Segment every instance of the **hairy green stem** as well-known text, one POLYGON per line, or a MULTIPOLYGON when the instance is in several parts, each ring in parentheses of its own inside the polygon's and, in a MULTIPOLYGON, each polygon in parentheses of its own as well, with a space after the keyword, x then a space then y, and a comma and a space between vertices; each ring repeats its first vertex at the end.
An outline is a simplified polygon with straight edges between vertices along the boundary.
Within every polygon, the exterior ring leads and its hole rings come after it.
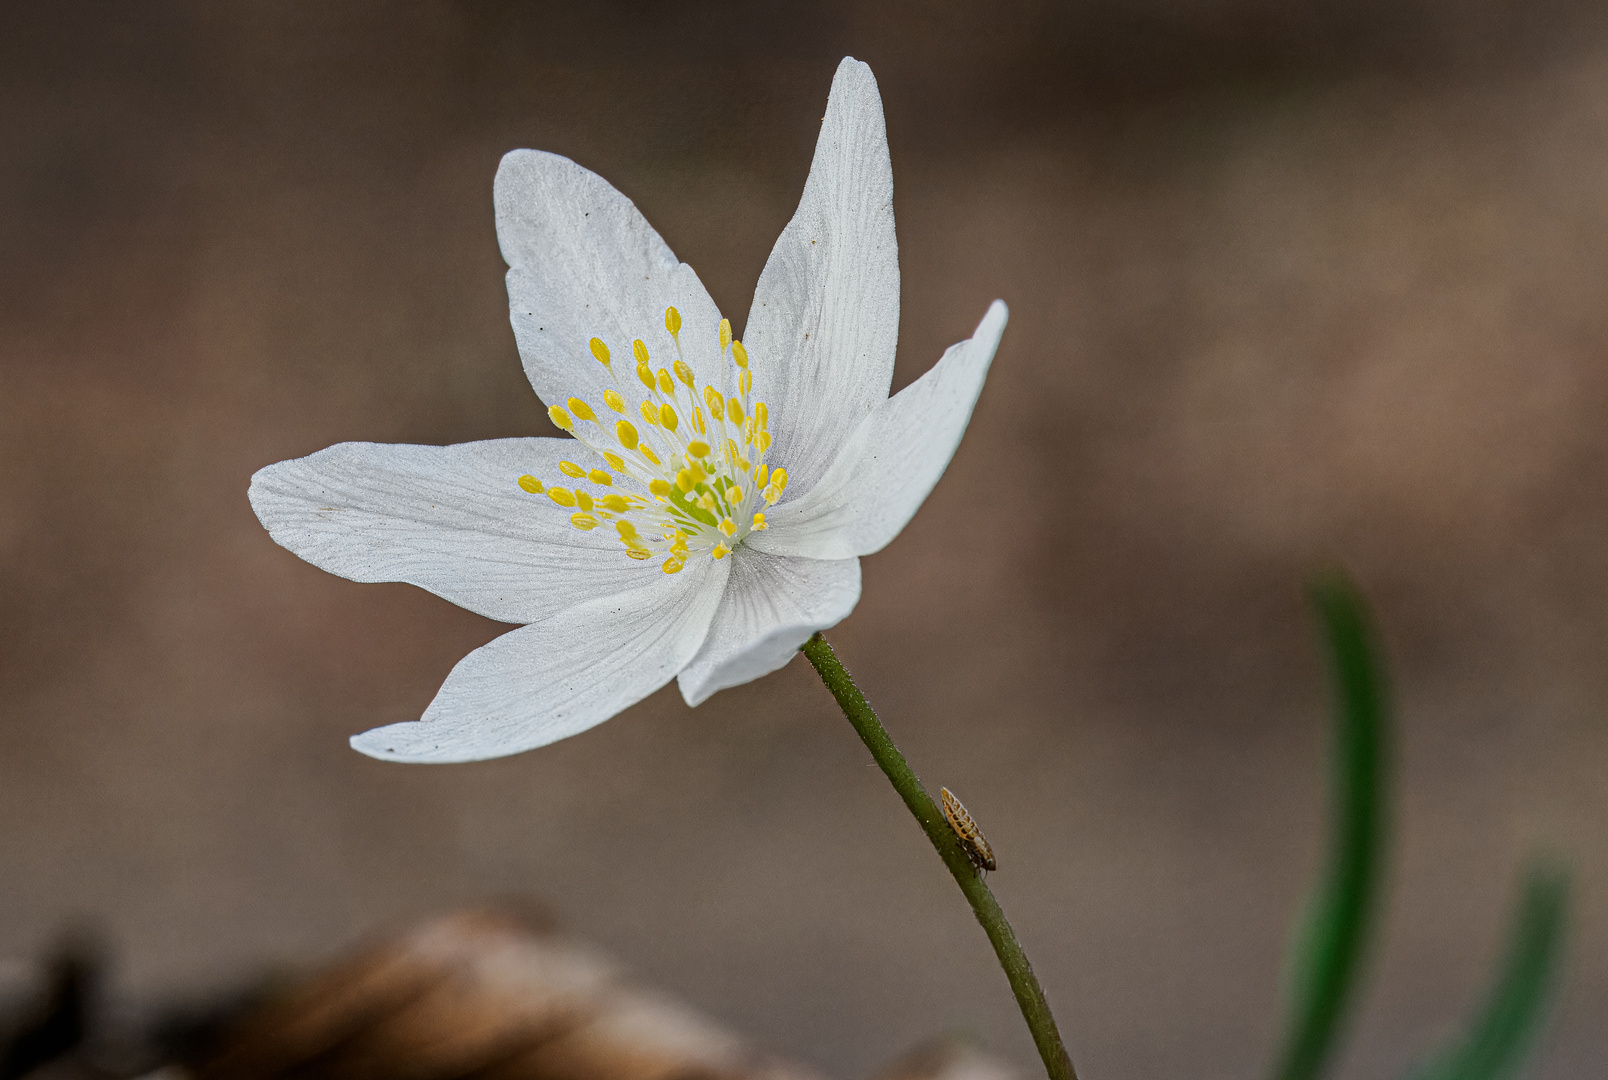
POLYGON ((962 891, 989 940, 1004 971, 1051 1080, 1078 1080, 1042 989, 1021 946, 1000 907, 956 835, 828 643, 818 632, 801 648, 880 767, 928 837, 962 891))

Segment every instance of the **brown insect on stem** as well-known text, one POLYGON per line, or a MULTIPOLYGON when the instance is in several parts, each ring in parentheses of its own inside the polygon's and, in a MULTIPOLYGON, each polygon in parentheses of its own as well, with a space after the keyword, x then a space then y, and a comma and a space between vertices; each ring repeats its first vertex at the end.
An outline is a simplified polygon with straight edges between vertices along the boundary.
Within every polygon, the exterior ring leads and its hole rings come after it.
POLYGON ((991 847, 980 828, 962 803, 946 786, 941 791, 942 809, 946 820, 957 836, 969 859, 979 872, 993 871, 997 869, 997 863, 991 847))

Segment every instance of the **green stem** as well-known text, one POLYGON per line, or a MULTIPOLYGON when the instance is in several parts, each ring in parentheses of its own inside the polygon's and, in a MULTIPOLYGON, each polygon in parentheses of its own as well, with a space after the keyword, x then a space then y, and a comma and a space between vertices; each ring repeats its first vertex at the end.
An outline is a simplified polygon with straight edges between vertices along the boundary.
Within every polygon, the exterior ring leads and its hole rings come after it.
POLYGON ((1007 978, 1051 1080, 1078 1080, 1042 989, 1004 913, 947 822, 828 643, 818 632, 801 648, 880 767, 928 837, 959 886, 990 941, 1007 978))

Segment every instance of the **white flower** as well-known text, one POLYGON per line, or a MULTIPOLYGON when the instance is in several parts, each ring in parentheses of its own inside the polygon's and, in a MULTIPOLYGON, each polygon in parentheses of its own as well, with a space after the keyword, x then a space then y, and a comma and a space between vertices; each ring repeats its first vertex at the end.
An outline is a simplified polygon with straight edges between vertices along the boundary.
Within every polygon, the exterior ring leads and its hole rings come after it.
POLYGON ((965 429, 1006 321, 1006 306, 996 300, 975 331, 910 387, 888 398, 898 328, 899 286, 890 165, 880 98, 869 67, 847 57, 837 70, 806 187, 759 280, 743 342, 737 342, 692 269, 678 260, 628 199, 592 172, 556 154, 518 150, 504 157, 495 181, 496 214, 515 334, 527 376, 568 438, 514 438, 442 447, 348 443, 262 469, 250 483, 251 504, 275 541, 330 573, 358 581, 408 581, 493 620, 524 624, 460 660, 420 720, 389 725, 352 738, 353 747, 377 758, 421 762, 475 761, 539 747, 597 725, 677 677, 688 705, 782 667, 810 635, 847 617, 861 593, 858 557, 880 550, 903 528, 944 471, 965 429))

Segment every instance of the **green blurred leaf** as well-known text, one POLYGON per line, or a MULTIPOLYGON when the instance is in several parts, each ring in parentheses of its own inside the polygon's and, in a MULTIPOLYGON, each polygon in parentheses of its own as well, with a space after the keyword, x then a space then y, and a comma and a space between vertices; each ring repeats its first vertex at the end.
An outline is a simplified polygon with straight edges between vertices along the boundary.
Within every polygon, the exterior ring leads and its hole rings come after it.
POLYGON ((1386 682, 1364 601, 1350 580, 1336 573, 1315 581, 1309 591, 1329 648, 1335 692, 1330 831, 1325 870, 1307 901, 1306 913, 1290 965, 1287 1012, 1282 1047, 1271 1076, 1277 1080, 1314 1080, 1330 1060, 1357 982, 1377 903, 1387 827, 1385 751, 1389 720, 1386 682))
POLYGON ((1408 1074, 1411 1080, 1499 1080, 1516 1074, 1539 1030, 1556 981, 1567 918, 1569 875, 1562 869, 1539 867, 1529 873, 1521 901, 1510 925, 1505 961, 1500 976, 1463 1039, 1445 1049, 1408 1074))

